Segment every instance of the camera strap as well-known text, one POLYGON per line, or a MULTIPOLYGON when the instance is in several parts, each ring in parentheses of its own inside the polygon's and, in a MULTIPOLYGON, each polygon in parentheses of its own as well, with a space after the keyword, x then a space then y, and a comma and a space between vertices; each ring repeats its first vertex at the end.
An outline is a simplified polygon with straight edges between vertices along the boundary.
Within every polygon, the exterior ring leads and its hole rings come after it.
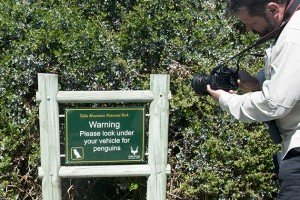
POLYGON ((272 39, 278 38, 281 32, 292 16, 300 7, 300 0, 290 0, 286 7, 284 16, 282 24, 280 26, 259 39, 253 44, 249 46, 245 49, 240 52, 229 59, 228 61, 230 61, 237 58, 239 59, 241 56, 253 48, 258 46, 272 39))

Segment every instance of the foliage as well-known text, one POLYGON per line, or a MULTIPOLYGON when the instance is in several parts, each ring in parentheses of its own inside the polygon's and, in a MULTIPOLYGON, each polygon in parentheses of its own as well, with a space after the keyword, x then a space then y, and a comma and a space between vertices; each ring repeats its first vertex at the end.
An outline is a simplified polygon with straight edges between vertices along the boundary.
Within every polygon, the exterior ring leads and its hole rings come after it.
MULTIPOLYGON (((211 98, 205 96, 199 97, 190 89, 190 78, 201 71, 207 73, 220 62, 226 60, 256 39, 253 35, 243 35, 238 22, 233 19, 224 19, 225 1, 189 0, 180 1, 176 0, 139 0, 44 0, 9 0, 0 2, 0 109, 0 198, 5 199, 41 199, 40 182, 37 177, 37 169, 39 162, 38 106, 35 101, 35 95, 37 88, 37 73, 55 73, 59 75, 60 89, 68 90, 149 89, 149 73, 167 73, 171 75, 171 85, 172 99, 170 105, 169 161, 172 166, 172 174, 168 180, 168 199, 273 199, 277 188, 273 178, 272 155, 278 148, 272 144, 263 128, 260 124, 243 124, 236 121, 221 110, 211 98)), ((93 191, 103 186, 103 181, 117 188, 111 192, 111 198, 121 199, 121 197, 140 199, 145 189, 145 180, 135 179, 90 180, 64 180, 64 198, 71 199, 92 198, 95 193, 79 189, 82 183, 93 191)), ((248 63, 261 64, 260 59, 247 56, 241 60, 240 66, 255 74, 257 67, 248 68, 248 63)), ((228 64, 235 66, 235 61, 228 64)))

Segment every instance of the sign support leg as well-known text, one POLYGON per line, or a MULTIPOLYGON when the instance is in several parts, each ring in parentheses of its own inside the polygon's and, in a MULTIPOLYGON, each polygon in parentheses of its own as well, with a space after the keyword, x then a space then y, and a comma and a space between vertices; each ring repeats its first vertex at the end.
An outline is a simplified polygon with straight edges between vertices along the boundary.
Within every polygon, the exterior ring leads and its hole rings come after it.
POLYGON ((149 152, 148 163, 151 167, 151 174, 148 179, 147 186, 147 200, 166 200, 166 191, 167 177, 166 170, 167 166, 168 136, 169 107, 168 97, 170 88, 170 79, 169 75, 151 75, 150 80, 150 89, 153 93, 155 97, 150 106, 149 136, 149 141, 148 150, 149 152))
POLYGON ((44 176, 42 180, 42 196, 44 200, 61 200, 61 181, 58 173, 61 165, 60 160, 60 147, 59 124, 59 114, 58 103, 56 97, 58 90, 58 76, 53 74, 38 74, 38 89, 41 97, 41 101, 39 105, 40 131, 41 158, 41 166, 44 172, 44 176))

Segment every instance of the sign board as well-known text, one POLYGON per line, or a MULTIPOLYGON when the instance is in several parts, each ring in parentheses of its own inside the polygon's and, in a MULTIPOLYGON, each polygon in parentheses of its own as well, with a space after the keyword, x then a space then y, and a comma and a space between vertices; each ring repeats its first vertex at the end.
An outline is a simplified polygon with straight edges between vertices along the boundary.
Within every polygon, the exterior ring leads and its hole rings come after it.
POLYGON ((76 164, 99 163, 135 163, 144 162, 144 115, 145 117, 144 108, 128 108, 120 107, 118 108, 70 108, 65 110, 66 122, 66 164, 76 164))

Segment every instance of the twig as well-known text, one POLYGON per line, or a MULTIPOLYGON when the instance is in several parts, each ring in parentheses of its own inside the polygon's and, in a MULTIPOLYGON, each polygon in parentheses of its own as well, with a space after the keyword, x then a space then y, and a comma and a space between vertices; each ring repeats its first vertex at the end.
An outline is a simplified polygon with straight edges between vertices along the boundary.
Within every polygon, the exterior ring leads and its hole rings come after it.
POLYGON ((167 192, 167 194, 168 194, 175 197, 177 199, 184 199, 174 194, 167 192))

